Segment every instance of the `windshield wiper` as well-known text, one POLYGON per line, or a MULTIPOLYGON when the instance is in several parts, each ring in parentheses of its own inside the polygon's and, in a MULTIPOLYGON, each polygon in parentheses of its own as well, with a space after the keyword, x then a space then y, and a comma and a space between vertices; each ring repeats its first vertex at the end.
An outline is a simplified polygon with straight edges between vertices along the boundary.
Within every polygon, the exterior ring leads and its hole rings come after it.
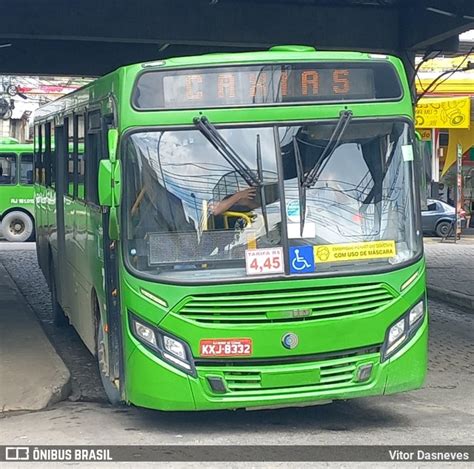
POLYGON ((348 110, 345 110, 340 112, 340 117, 328 142, 317 162, 307 174, 303 183, 306 188, 312 188, 317 181, 322 171, 339 144, 340 140, 352 118, 352 111, 348 110))
POLYGON ((215 127, 205 116, 193 118, 194 124, 198 129, 235 170, 245 181, 249 187, 258 187, 260 195, 262 212, 266 234, 268 234, 268 222, 266 204, 265 189, 263 183, 264 179, 262 165, 260 135, 257 135, 256 146, 257 172, 257 177, 251 169, 240 156, 222 136, 215 127))
POLYGON ((227 161, 232 167, 245 181, 250 187, 258 186, 262 183, 255 176, 251 169, 232 147, 228 143, 217 130, 209 121, 205 116, 200 117, 195 117, 193 121, 195 125, 199 130, 216 149, 227 161))
POLYGON ((306 193, 307 189, 313 187, 330 158, 336 149, 344 133, 352 118, 352 110, 345 110, 340 112, 340 117, 330 137, 328 142, 315 165, 309 171, 305 176, 300 152, 296 136, 293 137, 293 144, 295 156, 297 173, 299 198, 300 224, 300 236, 303 237, 306 209, 306 193))
POLYGON ((257 170, 257 174, 259 182, 258 186, 259 186, 260 199, 261 205, 262 214, 264 221, 265 231, 268 236, 268 221, 266 205, 265 186, 264 188, 263 182, 264 178, 263 173, 262 161, 261 150, 260 136, 261 135, 257 134, 256 139, 256 150, 257 170))
POLYGON ((379 185, 383 183, 387 175, 391 165, 394 160, 395 154, 397 149, 397 145, 394 145, 391 151, 384 168, 380 168, 381 175, 380 180, 376 179, 375 171, 374 173, 373 169, 373 165, 371 165, 367 162, 372 179, 375 183, 371 189, 362 203, 362 205, 366 207, 365 211, 375 198, 376 194, 379 189, 379 185))
POLYGON ((300 236, 303 237, 303 232, 306 213, 306 187, 304 184, 304 170, 300 152, 296 136, 293 136, 293 146, 295 155, 297 175, 298 185, 299 204, 300 224, 300 236))

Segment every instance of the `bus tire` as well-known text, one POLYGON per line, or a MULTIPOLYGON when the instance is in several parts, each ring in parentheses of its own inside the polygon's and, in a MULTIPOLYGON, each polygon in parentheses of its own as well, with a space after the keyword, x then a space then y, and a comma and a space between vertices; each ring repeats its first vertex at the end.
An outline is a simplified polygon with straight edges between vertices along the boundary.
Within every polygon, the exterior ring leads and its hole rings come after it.
POLYGON ((34 223, 31 217, 27 213, 20 211, 13 211, 5 215, 2 221, 2 233, 6 240, 12 242, 23 242, 32 238, 34 231, 34 223))
POLYGON ((447 221, 440 221, 436 226, 436 232, 437 236, 442 237, 446 237, 449 232, 451 228, 452 224, 451 222, 447 221))
POLYGON ((65 327, 69 325, 69 321, 57 299, 57 290, 55 274, 54 266, 51 260, 49 269, 50 275, 50 284, 51 298, 53 318, 53 322, 56 327, 65 327))
POLYGON ((116 406, 122 403, 120 392, 114 384, 110 381, 109 377, 105 374, 105 353, 104 330, 103 324, 101 318, 98 322, 98 325, 96 333, 96 341, 97 361, 98 369, 104 391, 110 404, 116 406))

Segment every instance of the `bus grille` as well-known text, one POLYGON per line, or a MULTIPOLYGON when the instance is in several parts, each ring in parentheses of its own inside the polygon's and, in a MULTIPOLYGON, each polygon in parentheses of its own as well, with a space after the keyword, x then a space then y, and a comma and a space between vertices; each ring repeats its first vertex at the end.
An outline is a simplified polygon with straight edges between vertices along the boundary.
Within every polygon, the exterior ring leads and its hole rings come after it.
POLYGON ((374 367, 369 381, 363 383, 367 384, 375 375, 379 359, 378 353, 322 361, 318 362, 298 364, 293 365, 291 373, 288 368, 284 370, 280 365, 259 367, 255 366, 228 367, 224 365, 220 368, 198 367, 199 374, 206 376, 215 376, 220 375, 225 380, 226 394, 235 396, 266 395, 281 394, 297 392, 313 392, 318 390, 333 389, 344 387, 350 387, 360 384, 357 380, 356 374, 360 366, 370 364, 374 367), (275 373, 280 371, 285 373, 285 377, 280 381, 280 385, 265 385, 263 378, 266 373, 275 373), (319 377, 312 382, 298 383, 297 372, 301 371, 316 370, 319 377))
POLYGON ((197 295, 188 297, 175 308, 174 312, 188 319, 201 323, 244 324, 246 323, 287 322, 315 320, 372 313, 384 307, 396 297, 386 285, 377 283, 347 286, 317 287, 301 289, 220 294, 209 294, 197 295))
MULTIPOLYGON (((232 371, 224 371, 224 378, 226 382, 228 390, 232 392, 244 391, 261 390, 261 373, 256 371, 232 371)), ((352 382, 355 369, 356 369, 356 362, 352 362, 344 365, 322 366, 320 369, 321 376, 319 384, 312 386, 323 386, 329 384, 347 384, 352 382)), ((275 388, 266 388, 269 389, 277 389, 275 388)))

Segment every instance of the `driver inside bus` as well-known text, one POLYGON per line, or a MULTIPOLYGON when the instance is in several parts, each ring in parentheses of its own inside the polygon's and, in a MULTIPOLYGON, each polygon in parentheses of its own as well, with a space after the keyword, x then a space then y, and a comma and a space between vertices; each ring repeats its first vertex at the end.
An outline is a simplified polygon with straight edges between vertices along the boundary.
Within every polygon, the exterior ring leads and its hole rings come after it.
POLYGON ((223 198, 222 201, 211 203, 210 208, 212 215, 217 216, 221 215, 228 211, 239 212, 248 212, 259 207, 256 197, 256 187, 249 187, 249 188, 236 192, 223 198))
POLYGON ((258 202, 257 193, 257 189, 254 187, 250 187, 236 192, 230 195, 226 195, 221 201, 211 201, 209 205, 209 215, 212 220, 210 223, 211 229, 218 230, 227 229, 228 225, 234 226, 236 222, 240 219, 236 214, 237 213, 247 214, 260 206, 258 202), (234 212, 231 214, 226 212, 234 212))

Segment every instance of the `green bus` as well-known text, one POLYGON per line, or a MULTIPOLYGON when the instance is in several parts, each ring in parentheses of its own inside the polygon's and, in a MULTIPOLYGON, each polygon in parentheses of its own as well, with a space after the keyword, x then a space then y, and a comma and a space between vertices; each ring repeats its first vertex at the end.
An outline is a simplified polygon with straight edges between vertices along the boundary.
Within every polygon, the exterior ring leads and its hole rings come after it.
POLYGON ((0 138, 0 210, 1 234, 6 240, 19 242, 30 240, 34 237, 34 198, 33 175, 33 144, 23 144, 12 138, 0 138))
POLYGON ((333 400, 394 393, 421 387, 426 373, 428 325, 422 235, 420 226, 419 159, 414 147, 413 111, 408 81, 401 61, 395 57, 352 52, 320 52, 305 46, 277 46, 267 51, 175 58, 125 66, 38 110, 35 121, 35 175, 38 259, 51 288, 56 324, 72 323, 97 361, 108 400, 163 410, 205 410, 309 405, 333 400))

